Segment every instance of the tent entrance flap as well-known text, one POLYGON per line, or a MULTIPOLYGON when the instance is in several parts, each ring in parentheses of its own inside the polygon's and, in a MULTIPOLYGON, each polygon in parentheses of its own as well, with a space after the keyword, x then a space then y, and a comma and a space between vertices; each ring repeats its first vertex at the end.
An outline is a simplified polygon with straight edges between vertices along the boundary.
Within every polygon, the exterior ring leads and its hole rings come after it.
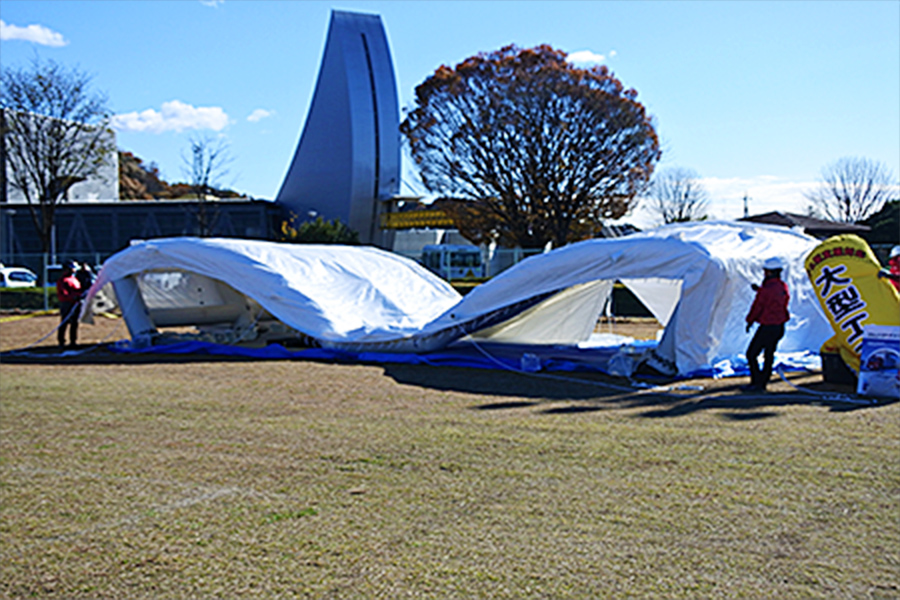
POLYGON ((598 280, 591 282, 572 286, 563 290, 508 320, 488 328, 470 334, 472 339, 521 344, 574 344, 588 340, 593 332, 602 309, 610 295, 613 288, 613 280, 598 280))
POLYGON ((667 327, 681 297, 682 279, 655 278, 632 278, 620 280, 654 316, 663 328, 667 327))

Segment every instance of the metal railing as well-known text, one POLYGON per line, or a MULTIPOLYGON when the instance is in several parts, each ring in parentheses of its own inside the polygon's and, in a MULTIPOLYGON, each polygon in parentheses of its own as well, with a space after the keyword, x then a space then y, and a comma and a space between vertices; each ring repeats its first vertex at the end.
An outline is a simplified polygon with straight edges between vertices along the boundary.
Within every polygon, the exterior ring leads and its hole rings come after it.
MULTIPOLYGON (((64 253, 53 257, 49 254, 35 253, 14 253, 3 256, 3 265, 8 266, 24 267, 33 271, 38 277, 39 286, 56 284, 53 271, 59 269, 61 265, 70 260, 83 264, 89 264, 96 272, 111 254, 93 253, 64 253)), ((505 270, 527 258, 545 252, 540 249, 527 250, 519 248, 513 249, 482 249, 482 260, 486 266, 485 277, 489 278, 497 275, 505 270)), ((883 265, 887 264, 888 254, 895 244, 872 244, 871 247, 883 265)), ((421 261, 421 251, 396 251, 395 253, 417 262, 421 261)))
MULTIPOLYGON (((70 260, 82 264, 89 264, 96 272, 111 254, 93 253, 75 253, 57 254, 55 257, 48 253, 15 253, 4 255, 3 265, 8 266, 25 267, 37 274, 39 286, 55 284, 54 271, 59 269, 61 265, 70 260)), ((527 258, 534 255, 544 253, 542 249, 496 249, 492 251, 482 248, 482 260, 486 266, 485 277, 492 277, 527 258)), ((421 258, 421 251, 395 251, 400 255, 418 262, 421 258)))
POLYGON ((88 264, 96 271, 109 256, 99 253, 67 253, 54 256, 48 253, 11 253, 3 256, 3 265, 9 267, 24 267, 34 272, 39 278, 38 282, 39 287, 49 280, 49 284, 55 284, 55 280, 46 278, 47 270, 53 270, 68 261, 74 261, 80 264, 88 264))
MULTIPOLYGON (((535 255, 545 253, 544 249, 527 249, 515 248, 513 249, 499 248, 492 251, 481 247, 482 261, 485 266, 485 278, 490 278, 495 276, 525 259, 535 255)), ((395 251, 395 253, 421 263, 421 251, 395 251)))

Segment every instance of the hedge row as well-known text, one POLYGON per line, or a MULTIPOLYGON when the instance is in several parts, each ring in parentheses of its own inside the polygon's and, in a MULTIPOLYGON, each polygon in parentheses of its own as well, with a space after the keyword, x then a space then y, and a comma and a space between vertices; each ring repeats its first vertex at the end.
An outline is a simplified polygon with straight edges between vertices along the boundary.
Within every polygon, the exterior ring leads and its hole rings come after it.
MULTIPOLYGON (((32 310, 39 310, 44 308, 44 288, 5 288, 0 291, 0 309, 7 310, 15 309, 32 310)), ((58 308, 58 302, 55 288, 48 289, 48 304, 49 308, 58 308)))

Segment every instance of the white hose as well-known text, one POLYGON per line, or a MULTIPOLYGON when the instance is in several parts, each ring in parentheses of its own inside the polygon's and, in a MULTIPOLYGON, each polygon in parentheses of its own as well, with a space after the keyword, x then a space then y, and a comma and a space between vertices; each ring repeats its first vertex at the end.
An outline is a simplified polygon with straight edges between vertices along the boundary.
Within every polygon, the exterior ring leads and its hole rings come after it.
POLYGON ((813 396, 829 402, 841 402, 853 404, 868 405, 876 404, 878 400, 870 399, 853 398, 846 394, 833 392, 821 392, 799 387, 795 385, 785 377, 780 367, 775 370, 781 379, 797 392, 813 396))
POLYGON ((666 387, 650 386, 631 381, 632 387, 621 386, 609 383, 595 381, 528 371, 511 367, 490 354, 476 342, 472 339, 471 344, 487 358, 505 370, 539 378, 596 386, 623 392, 625 393, 644 394, 651 394, 655 393, 668 395, 672 388, 666 387))
MULTIPOLYGON (((36 341, 24 348, 7 352, 8 355, 17 356, 29 356, 33 354, 27 351, 38 345, 56 332, 75 315, 77 319, 82 311, 73 309, 66 318, 62 321, 48 333, 36 341)), ((117 331, 121 324, 122 320, 121 318, 112 331, 101 340, 95 344, 86 348, 75 350, 68 350, 63 353, 64 356, 78 356, 92 351, 103 344, 117 331)))

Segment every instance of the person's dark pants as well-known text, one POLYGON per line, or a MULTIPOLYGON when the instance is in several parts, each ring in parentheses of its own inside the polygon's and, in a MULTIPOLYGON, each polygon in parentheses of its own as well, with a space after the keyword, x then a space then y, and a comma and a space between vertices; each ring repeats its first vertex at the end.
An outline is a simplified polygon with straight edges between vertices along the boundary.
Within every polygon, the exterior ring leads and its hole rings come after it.
POLYGON ((69 331, 69 337, 71 345, 77 344, 78 322, 80 302, 60 302, 60 319, 61 323, 57 331, 58 342, 61 347, 65 345, 66 334, 67 328, 69 331))
POLYGON ((748 364, 751 374, 751 385, 761 389, 765 388, 772 374, 776 346, 784 334, 784 324, 779 325, 760 325, 751 341, 746 353, 748 364), (760 353, 764 353, 764 362, 762 370, 760 370, 758 359, 760 353))

